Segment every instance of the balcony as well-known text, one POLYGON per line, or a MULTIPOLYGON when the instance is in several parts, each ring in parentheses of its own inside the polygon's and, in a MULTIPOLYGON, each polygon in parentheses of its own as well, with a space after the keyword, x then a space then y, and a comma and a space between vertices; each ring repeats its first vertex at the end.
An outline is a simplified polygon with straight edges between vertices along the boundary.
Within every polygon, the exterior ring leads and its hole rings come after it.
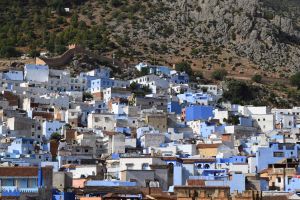
POLYGON ((228 180, 228 176, 189 176, 189 179, 192 180, 203 180, 218 181, 223 181, 228 180))
POLYGON ((19 188, 16 186, 3 186, 1 187, 0 188, 0 193, 38 193, 38 189, 37 187, 33 188, 19 188))
POLYGON ((293 168, 273 168, 271 172, 269 173, 272 175, 281 175, 285 173, 287 175, 292 175, 296 174, 296 170, 293 168))

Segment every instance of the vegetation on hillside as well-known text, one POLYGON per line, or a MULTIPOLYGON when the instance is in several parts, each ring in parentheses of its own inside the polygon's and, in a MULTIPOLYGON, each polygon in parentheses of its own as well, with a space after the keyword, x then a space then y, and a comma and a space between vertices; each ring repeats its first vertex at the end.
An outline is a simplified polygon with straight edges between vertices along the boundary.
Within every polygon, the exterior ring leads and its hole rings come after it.
POLYGON ((290 80, 292 85, 298 88, 299 91, 300 89, 300 72, 299 72, 295 73, 295 74, 291 76, 290 80))
POLYGON ((276 95, 272 90, 273 89, 268 88, 264 85, 251 84, 250 82, 241 81, 237 80, 227 80, 226 83, 226 88, 223 95, 223 100, 225 101, 229 101, 235 104, 260 106, 267 105, 282 108, 290 107, 290 105, 287 100, 288 99, 283 99, 276 95))

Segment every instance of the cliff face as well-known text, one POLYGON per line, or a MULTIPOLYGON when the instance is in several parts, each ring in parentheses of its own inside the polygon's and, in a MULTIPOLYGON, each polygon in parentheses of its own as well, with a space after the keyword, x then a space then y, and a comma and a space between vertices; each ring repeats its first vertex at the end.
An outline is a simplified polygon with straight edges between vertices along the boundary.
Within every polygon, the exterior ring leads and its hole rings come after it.
POLYGON ((277 72, 284 77, 288 72, 300 70, 300 0, 104 0, 71 0, 65 1, 43 0, 44 4, 38 3, 34 0, 28 1, 16 1, 2 0, 0 8, 0 55, 6 56, 1 50, 7 51, 7 46, 15 46, 21 49, 46 49, 55 54, 64 52, 64 47, 71 43, 77 43, 109 56, 115 53, 116 58, 134 63, 142 60, 171 65, 182 60, 190 60, 194 68, 219 67, 235 68, 241 66, 238 70, 246 67, 257 70, 257 66, 277 72), (68 13, 61 11, 66 7, 70 7, 72 12, 68 13))
POLYGON ((300 2, 282 1, 254 0, 166 0, 158 1, 154 3, 164 5, 164 12, 156 15, 148 22, 149 30, 149 34, 155 35, 162 25, 172 25, 174 32, 170 37, 177 40, 196 37, 198 39, 233 51, 239 56, 248 58, 256 64, 264 68, 287 68, 293 71, 300 70, 300 25, 298 16, 300 12, 300 2), (280 5, 286 3, 286 7, 279 7, 280 5), (294 10, 289 10, 290 6, 294 10))

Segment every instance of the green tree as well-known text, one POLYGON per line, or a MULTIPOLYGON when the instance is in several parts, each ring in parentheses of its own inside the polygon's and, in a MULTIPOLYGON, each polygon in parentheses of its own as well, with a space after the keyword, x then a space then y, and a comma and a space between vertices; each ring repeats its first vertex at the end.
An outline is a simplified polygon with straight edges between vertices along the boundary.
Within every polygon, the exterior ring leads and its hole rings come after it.
POLYGON ((292 77, 291 75, 290 81, 292 85, 298 87, 296 88, 300 89, 300 72, 295 73, 292 77))
POLYGON ((234 125, 238 125, 240 123, 239 116, 235 115, 231 115, 231 117, 230 115, 227 121, 228 123, 234 125))
POLYGON ((71 18, 70 22, 71 26, 75 27, 75 29, 78 25, 78 15, 76 14, 74 14, 71 18))
POLYGON ((114 7, 119 7, 123 5, 123 0, 111 0, 111 5, 114 7))
POLYGON ((182 61, 184 62, 177 63, 175 66, 175 70, 181 72, 185 72, 189 75, 192 75, 193 72, 191 66, 187 61, 182 61))
POLYGON ((150 74, 149 73, 149 68, 147 67, 143 67, 141 70, 140 75, 143 76, 150 74))
POLYGON ((93 95, 92 94, 88 92, 84 92, 83 95, 83 101, 92 100, 93 99, 93 95))
POLYGON ((261 83, 262 81, 262 76, 258 74, 256 74, 251 78, 252 80, 253 81, 257 83, 261 83))
POLYGON ((131 91, 132 92, 133 92, 138 89, 138 84, 136 82, 132 82, 129 87, 131 91))
POLYGON ((3 45, 5 46, 0 46, 0 57, 16 57, 20 56, 20 52, 15 49, 15 47, 11 46, 7 46, 3 45))
POLYGON ((54 140, 58 141, 62 138, 61 134, 60 134, 56 132, 55 132, 51 134, 50 139, 50 140, 54 140))
POLYGON ((223 98, 226 100, 230 101, 231 103, 238 104, 245 104, 249 103, 254 100, 255 100, 258 95, 257 94, 256 88, 253 88, 246 84, 245 82, 236 80, 232 80, 228 82, 227 83, 227 89, 223 94, 223 98))
POLYGON ((211 75, 213 79, 217 80, 221 80, 220 81, 225 79, 228 73, 227 72, 225 69, 218 69, 214 71, 213 71, 212 75, 211 75))

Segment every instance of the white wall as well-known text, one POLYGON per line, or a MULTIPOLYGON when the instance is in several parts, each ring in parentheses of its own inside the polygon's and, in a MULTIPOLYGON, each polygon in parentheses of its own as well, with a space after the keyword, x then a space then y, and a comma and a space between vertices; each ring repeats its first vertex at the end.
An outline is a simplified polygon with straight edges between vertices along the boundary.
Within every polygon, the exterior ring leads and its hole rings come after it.
POLYGON ((265 115, 264 114, 260 115, 252 115, 252 119, 254 120, 254 127, 260 128, 262 132, 266 132, 274 130, 275 126, 275 121, 274 117, 275 118, 273 114, 269 114, 265 115))
POLYGON ((31 64, 33 65, 25 65, 24 70, 24 76, 25 80, 35 82, 48 82, 49 72, 49 67, 46 65, 35 65, 31 64))
POLYGON ((90 176, 95 176, 97 172, 97 166, 95 165, 91 165, 89 166, 76 166, 76 168, 75 169, 71 169, 68 171, 72 172, 73 176, 73 178, 80 178, 83 174, 85 177, 90 176))
POLYGON ((216 109, 212 112, 214 112, 214 119, 217 119, 221 122, 219 123, 224 123, 224 119, 228 119, 229 115, 229 112, 227 111, 221 111, 217 109, 216 109))

